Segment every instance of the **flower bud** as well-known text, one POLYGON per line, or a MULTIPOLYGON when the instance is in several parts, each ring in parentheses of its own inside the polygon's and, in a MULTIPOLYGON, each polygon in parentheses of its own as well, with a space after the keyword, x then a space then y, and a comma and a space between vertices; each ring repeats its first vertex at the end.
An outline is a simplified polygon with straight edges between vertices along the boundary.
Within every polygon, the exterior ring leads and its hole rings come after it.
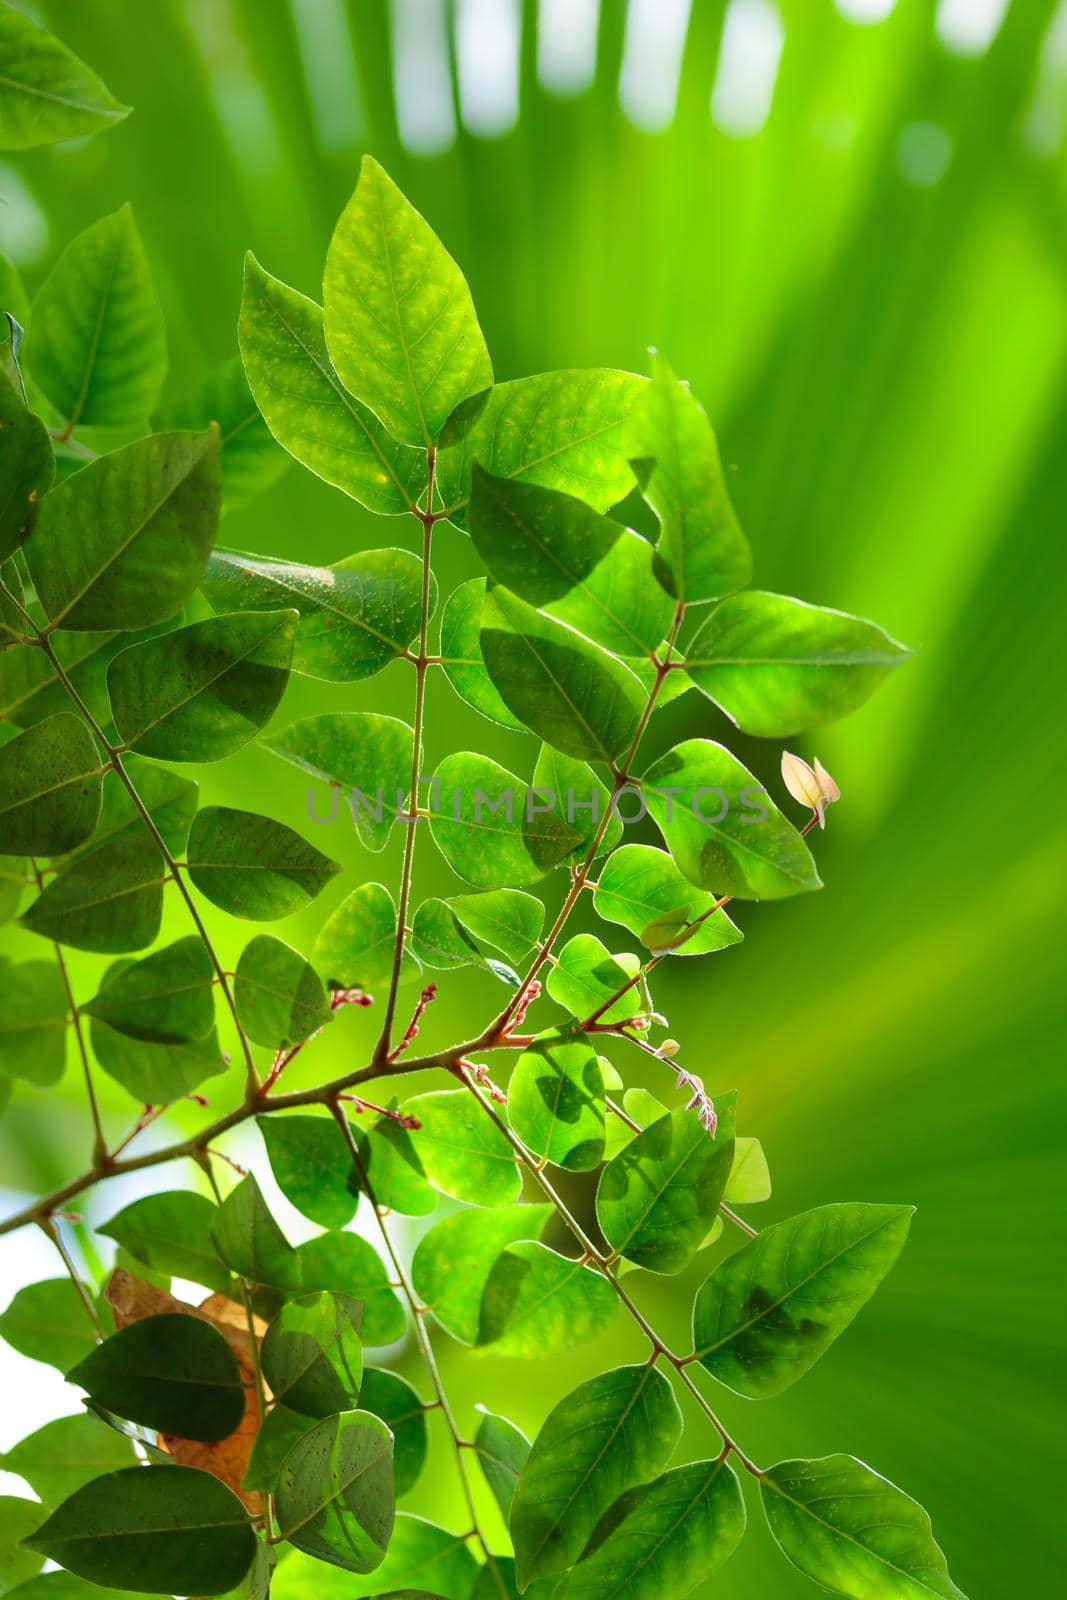
POLYGON ((820 829, 825 827, 825 807, 840 798, 840 791, 836 783, 816 757, 814 768, 794 753, 784 751, 781 760, 781 773, 784 784, 791 796, 801 804, 810 808, 818 817, 820 829))

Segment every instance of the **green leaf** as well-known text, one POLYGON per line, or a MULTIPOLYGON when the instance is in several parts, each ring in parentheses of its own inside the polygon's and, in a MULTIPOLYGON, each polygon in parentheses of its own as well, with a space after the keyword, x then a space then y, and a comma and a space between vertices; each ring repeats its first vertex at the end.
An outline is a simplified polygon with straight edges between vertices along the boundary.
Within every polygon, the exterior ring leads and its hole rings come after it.
POLYGON ((212 805, 197 812, 188 838, 187 865, 191 881, 212 903, 236 917, 264 921, 288 916, 311 902, 341 868, 286 825, 255 813, 212 805))
POLYGON ((363 1305, 362 1338, 364 1346, 384 1346, 402 1338, 406 1330, 405 1312, 389 1284, 388 1276, 379 1256, 365 1239, 353 1232, 328 1232, 304 1243, 297 1252, 305 1291, 327 1290, 344 1294, 363 1305))
POLYGON ((531 1445, 527 1438, 513 1423, 481 1406, 476 1406, 481 1415, 473 1440, 474 1448, 482 1471, 506 1523, 510 1516, 516 1484, 530 1453, 531 1445))
POLYGON ((0 1497, 0 1591, 10 1591, 15 1584, 20 1586, 37 1572, 43 1563, 43 1558, 25 1547, 22 1541, 39 1526, 44 1508, 38 1502, 6 1495, 0 1497))
POLYGON ((508 1247, 493 1264, 481 1298, 478 1345, 491 1347, 495 1355, 548 1360, 600 1336, 617 1316, 619 1305, 614 1289, 601 1273, 576 1259, 560 1255, 537 1241, 523 1241, 508 1247))
POLYGON ((190 1043, 205 1038, 214 1026, 213 965, 199 936, 190 935, 107 978, 95 997, 80 1008, 83 1012, 99 1019, 126 1036, 151 1043, 174 1044, 190 1043))
POLYGON ((501 951, 514 965, 521 965, 531 956, 541 934, 545 915, 543 903, 533 896, 514 889, 501 889, 475 894, 462 894, 449 897, 448 904, 461 925, 475 938, 490 944, 501 951))
POLYGON ((743 899, 779 899, 822 886, 812 856, 798 833, 773 804, 751 773, 724 747, 710 740, 686 740, 653 763, 641 780, 648 806, 680 870, 688 880, 720 897, 727 894, 743 899))
POLYGON ((258 1539, 252 1563, 244 1577, 237 1586, 228 1592, 228 1600, 268 1600, 278 1559, 274 1547, 258 1539))
POLYGON ((317 1285, 304 1285, 299 1253, 288 1243, 269 1210, 255 1178, 250 1175, 242 1179, 221 1203, 210 1225, 210 1236, 217 1253, 228 1266, 252 1284, 266 1285, 288 1290, 313 1289, 317 1285))
POLYGON ((760 1479, 762 1503, 773 1536, 791 1562, 824 1589, 860 1600, 965 1600, 949 1574, 945 1556, 933 1538, 929 1516, 915 1500, 854 1457, 840 1454, 813 1460, 792 1460, 774 1465, 760 1479))
POLYGON ((577 1561, 604 1512, 628 1489, 652 1479, 665 1468, 682 1434, 681 1414, 669 1382, 654 1366, 647 1364, 606 1371, 581 1384, 556 1405, 537 1436, 516 1488, 510 1523, 520 1585, 525 1588, 535 1579, 564 1571, 577 1561))
POLYGON ((0 1060, 3 1072, 45 1088, 55 1083, 62 1077, 65 1064, 68 1020, 68 999, 61 976, 55 963, 50 961, 34 961, 12 965, 0 965, 0 1060))
POLYGON ((751 575, 751 552, 729 501, 714 434, 705 412, 686 384, 678 382, 666 361, 653 352, 652 379, 635 411, 626 437, 630 456, 653 463, 641 491, 660 521, 659 553, 669 572, 677 598, 691 604, 719 598, 745 586, 751 575))
POLYGON ((887 675, 911 654, 875 624, 838 611, 809 605, 794 598, 753 590, 728 599, 711 613, 686 651, 686 669, 692 681, 746 733, 770 738, 800 733, 843 717, 870 697, 887 675))
MULTIPOLYGON (((686 925, 712 908, 716 900, 709 892, 694 887, 679 871, 669 854, 650 845, 624 845, 609 858, 599 876, 594 895, 594 907, 601 918, 622 925, 653 949, 671 948, 671 938, 679 939, 686 925), (664 917, 672 924, 673 934, 664 922, 664 917)), ((675 947, 677 954, 688 956, 714 952, 742 942, 743 935, 721 907, 675 947)))
POLYGON ((401 514, 413 506, 426 487, 426 461, 423 453, 396 442, 375 415, 347 392, 331 362, 324 334, 322 310, 315 303, 269 274, 249 251, 245 259, 244 291, 239 322, 240 347, 249 386, 272 434, 288 452, 310 470, 380 515, 401 514))
POLYGON ((302 1414, 320 1419, 358 1406, 363 1371, 360 1332, 362 1307, 346 1296, 322 1291, 283 1305, 266 1330, 262 1343, 261 1356, 264 1375, 276 1401, 302 1414))
MULTIPOLYGON (((184 854, 191 822, 196 810, 199 788, 196 782, 136 756, 125 756, 123 766, 169 850, 178 857, 184 854)), ((76 854, 80 861, 102 847, 131 836, 144 837, 145 823, 116 772, 105 774, 100 818, 92 837, 76 854)))
POLYGON ((575 496, 603 513, 628 495, 635 482, 624 440, 625 422, 648 380, 626 371, 593 368, 554 371, 495 385, 476 420, 455 442, 446 429, 437 461, 437 486, 448 517, 463 527, 471 488, 472 465, 475 461, 499 478, 517 479, 575 496))
POLYGON ((252 396, 240 357, 236 354, 205 374, 194 392, 166 408, 164 425, 168 428, 203 428, 211 422, 218 423, 220 434, 223 510, 236 508, 273 485, 285 471, 289 461, 275 441, 252 396))
POLYGON ((542 1033, 521 1055, 509 1082, 508 1111, 513 1128, 530 1150, 555 1165, 575 1172, 597 1168, 603 1159, 605 1118, 603 1077, 596 1053, 586 1037, 560 1028, 542 1033))
POLYGON ((745 1531, 745 1507, 737 1477, 724 1460, 697 1461, 672 1470, 623 1499, 608 1513, 615 1525, 589 1555, 565 1575, 553 1593, 560 1600, 604 1600, 608 1596, 626 1596, 628 1600, 661 1600, 662 1596, 679 1597, 687 1594, 734 1553, 745 1531))
MULTIPOLYGON (((295 672, 328 682, 354 682, 372 676, 404 652, 419 632, 421 604, 421 561, 411 552, 394 548, 362 552, 326 568, 263 559, 227 551, 213 551, 200 586, 214 611, 272 611, 292 607, 300 613, 292 664, 295 672)), ((431 611, 436 606, 436 582, 431 585, 431 611)))
MULTIPOLYGON (((343 1593, 346 1600, 425 1600, 470 1600, 480 1569, 464 1538, 414 1515, 398 1512, 385 1559, 371 1577, 346 1577, 343 1593)), ((298 1555, 286 1558, 280 1590, 284 1590, 285 1600, 315 1600, 323 1594, 322 1567, 313 1568, 298 1555)))
MULTIPOLYGON (((640 969, 640 958, 627 952, 613 956, 598 938, 588 934, 579 934, 571 938, 561 950, 547 981, 548 995, 581 1022, 590 1016, 626 986, 640 969)), ((639 984, 626 989, 604 1012, 601 1020, 608 1023, 624 1021, 639 1014, 644 1004, 639 984)))
POLYGON ((781 1392, 806 1373, 850 1323, 894 1264, 907 1238, 913 1207, 846 1203, 823 1206, 767 1228, 717 1267, 698 1292, 694 1310, 694 1336, 697 1358, 716 1379, 748 1398, 762 1399, 781 1392))
MULTIPOLYGON (((26 597, 18 565, 13 558, 0 563, 0 626, 1 667, 13 661, 27 661, 35 654, 31 647, 24 646, 14 647, 15 642, 25 637, 26 624, 20 608, 25 606, 26 597)), ((0 714, 7 715, 8 680, 11 675, 6 671, 0 674, 0 714)), ((0 482, 2 482, 5 467, 13 457, 0 455, 0 482)), ((50 671, 50 662, 43 665, 50 671)))
MULTIPOLYGON (((143 630, 111 631, 59 632, 52 636, 52 647, 64 671, 92 715, 102 724, 110 722, 110 706, 106 689, 106 672, 109 662, 124 646, 166 630, 179 617, 143 630)), ((28 727, 57 712, 68 712, 71 704, 67 690, 56 677, 50 662, 41 649, 28 645, 4 651, 0 658, 0 715, 21 727, 28 727)))
MULTIPOLYGON (((554 809, 575 835, 575 845, 559 864, 566 866, 582 866, 592 848, 603 816, 610 809, 611 792, 586 763, 563 754, 548 744, 542 744, 534 771, 533 788, 536 797, 532 804, 548 808, 554 800, 554 809)), ((606 856, 617 847, 623 836, 623 825, 617 814, 613 811, 596 850, 597 859, 606 856)))
POLYGON ((17 913, 25 886, 29 880, 29 867, 24 858, 12 856, 0 856, 0 923, 8 921, 17 913))
POLYGON ((91 1585, 81 1578, 57 1568, 24 1581, 16 1589, 7 1591, 18 1600, 124 1600, 128 1592, 91 1585))
POLYGON ((506 1248, 523 1240, 536 1240, 552 1216, 552 1206, 521 1204, 505 1210, 461 1210, 442 1219, 425 1233, 417 1245, 412 1261, 413 1285, 422 1302, 430 1307, 439 1323, 459 1342, 474 1347, 479 1341, 483 1297, 494 1263, 506 1248))
POLYGON ((214 538, 220 503, 219 430, 212 428, 200 433, 154 434, 97 459, 55 487, 43 500, 37 523, 24 548, 33 583, 51 626, 82 631, 98 629, 139 629, 173 616, 195 592, 214 538))
MULTIPOLYGON (((29 318, 29 300, 18 269, 8 256, 0 253, 0 310, 12 316, 23 326, 29 318)), ((9 328, 8 337, 10 343, 11 334, 9 328)))
POLYGON ((597 1195, 597 1218, 607 1243, 628 1260, 650 1271, 672 1275, 686 1269, 715 1220, 733 1162, 736 1092, 715 1096, 718 1124, 714 1138, 708 1133, 694 1111, 679 1108, 651 1124, 611 1160, 601 1177, 597 1195))
POLYGON ((479 889, 528 884, 541 878, 575 846, 575 831, 556 815, 540 813, 529 804, 533 790, 489 757, 473 753, 457 753, 446 757, 436 770, 429 794, 430 828, 435 844, 456 874, 479 889))
POLYGON ((138 1262, 162 1274, 178 1276, 203 1285, 214 1292, 227 1293, 233 1288, 231 1275, 221 1263, 211 1242, 210 1231, 218 1208, 206 1197, 187 1189, 153 1194, 131 1203, 104 1224, 98 1224, 95 1231, 113 1239, 138 1262))
POLYGON ((51 1506, 64 1499, 100 1473, 134 1464, 131 1443, 90 1414, 61 1417, 48 1423, 0 1455, 0 1469, 23 1477, 44 1504, 51 1506))
POLYGON ((5 5, 0 13, 0 150, 21 150, 100 132, 129 115, 129 108, 118 103, 97 75, 54 36, 44 31, 20 11, 5 5))
POLYGON ((290 1113, 282 1116, 264 1115, 256 1118, 275 1179, 286 1198, 309 1219, 327 1228, 343 1228, 353 1219, 358 1203, 358 1194, 351 1156, 332 1117, 290 1113))
MULTIPOLYGON (((391 1116, 379 1116, 365 1129, 357 1129, 356 1135, 361 1157, 377 1202, 403 1215, 427 1216, 437 1206, 437 1196, 426 1180, 425 1173, 408 1131, 391 1116)), ((395 1109, 395 1100, 389 1103, 395 1109)))
MULTIPOLYGON (((182 1044, 154 1044, 132 1039, 115 1031, 99 1020, 93 1019, 90 1025, 90 1036, 93 1052, 101 1067, 118 1082, 142 1105, 163 1105, 184 1098, 208 1078, 226 1072, 228 1063, 221 1055, 216 1031, 212 1030, 204 1039, 182 1044)), ((116 963, 105 977, 127 964, 116 963)))
POLYGON ((26 359, 34 379, 71 430, 80 427, 134 427, 144 431, 157 401, 167 366, 166 334, 145 251, 129 205, 86 228, 63 252, 34 301, 25 349, 26 359))
MULTIPOLYGON (((370 849, 381 850, 387 842, 394 822, 405 810, 405 798, 411 782, 413 735, 411 727, 395 718, 367 712, 347 713, 324 713, 304 718, 260 740, 264 747, 342 793, 362 842, 370 849)), ((322 803, 309 790, 309 810, 320 821, 332 820, 340 808, 335 793, 331 803, 322 803)))
POLYGON ((386 1369, 365 1367, 359 1398, 360 1408, 377 1416, 389 1427, 394 1439, 394 1464, 395 1491, 398 1497, 414 1487, 422 1471, 427 1451, 426 1409, 413 1388, 405 1379, 386 1369))
MULTIPOLYGON (((313 964, 328 987, 340 989, 362 988, 387 978, 391 971, 396 939, 396 906, 389 891, 381 884, 367 883, 358 887, 335 909, 319 931, 312 953, 313 964)), ((401 975, 409 975, 410 968, 404 967, 401 975)), ((405 950, 405 962, 410 962, 410 954, 405 950)))
POLYGON ((289 1451, 302 1436, 314 1425, 311 1419, 289 1409, 283 1405, 274 1404, 256 1434, 248 1465, 241 1483, 242 1490, 270 1494, 274 1493, 282 1464, 289 1451))
POLYGON ((538 612, 502 586, 487 590, 482 617, 481 650, 491 680, 510 710, 528 727, 555 748, 580 759, 614 760, 631 742, 647 699, 638 681, 628 667, 568 627, 538 612))
MULTIPOLYGON (((41 498, 50 487, 54 474, 53 451, 47 428, 41 420, 27 409, 12 383, 0 371, 0 561, 5 561, 25 542, 35 522, 41 498)), ((17 621, 18 632, 23 632, 24 624, 17 621)))
POLYGON ((511 1205, 518 1197, 523 1184, 510 1143, 473 1096, 464 1089, 427 1092, 404 1103, 404 1113, 417 1119, 420 1127, 410 1134, 413 1146, 431 1184, 444 1193, 474 1205, 492 1207, 511 1205))
POLYGON ((68 1381, 85 1389, 95 1402, 129 1420, 186 1438, 218 1442, 232 1433, 244 1416, 246 1399, 238 1360, 224 1337, 209 1321, 182 1313, 166 1313, 137 1320, 109 1337, 66 1374, 68 1381))
POLYGON ((768 1164, 761 1142, 758 1138, 738 1136, 735 1141, 734 1160, 723 1197, 725 1201, 733 1205, 741 1205, 759 1203, 769 1199, 771 1194, 771 1180, 768 1164))
POLYGON ((160 759, 199 762, 220 760, 242 748, 267 724, 282 698, 289 676, 298 612, 291 610, 264 614, 239 614, 208 619, 121 651, 109 664, 107 679, 114 722, 124 744, 143 755, 160 759))
POLYGON ((524 731, 524 724, 509 711, 489 676, 481 653, 480 634, 486 583, 485 578, 474 578, 458 586, 449 597, 442 613, 440 649, 445 676, 459 697, 489 720, 508 728, 524 731))
POLYGON ((46 938, 77 948, 105 954, 118 954, 147 947, 155 940, 161 924, 165 865, 154 841, 142 832, 118 840, 75 861, 55 878, 20 918, 22 925, 46 938))
POLYGON ((448 970, 470 965, 486 968, 488 964, 475 942, 462 926, 446 902, 436 898, 421 901, 415 912, 412 925, 412 950, 416 957, 425 964, 436 969, 448 970))
POLYGON ((450 415, 462 401, 489 388, 493 381, 492 366, 463 274, 429 226, 373 158, 364 155, 357 188, 337 224, 327 255, 324 285, 326 340, 333 362, 347 390, 370 408, 396 440, 414 446, 433 446, 450 415))
POLYGON ((0 1317, 0 1336, 19 1354, 55 1367, 65 1373, 97 1345, 94 1332, 89 1322, 81 1296, 69 1278, 47 1280, 25 1286, 19 1290, 0 1317))
POLYGON ((647 656, 657 648, 670 626, 675 606, 654 575, 652 547, 639 535, 594 511, 579 499, 534 485, 492 476, 475 463, 469 512, 470 536, 494 580, 533 607, 541 608, 616 655, 647 656))
POLYGON ((327 995, 314 968, 297 950, 270 935, 259 935, 246 946, 238 962, 234 983, 234 993, 239 1021, 246 1034, 256 1043, 276 1049, 288 1048, 305 1040, 328 1023, 332 1015, 327 995))
POLYGON ((281 1532, 297 1549, 352 1572, 372 1572, 382 1561, 392 1533, 395 1500, 393 1482, 392 1437, 388 1428, 370 1412, 354 1410, 325 1418, 296 1441, 281 1467, 276 1494, 276 1512, 281 1532))
POLYGON ((90 1582, 153 1593, 171 1594, 177 1571, 190 1594, 217 1595, 234 1587, 248 1570, 256 1550, 256 1540, 245 1509, 235 1495, 213 1474, 179 1465, 128 1468, 96 1479, 65 1500, 27 1544, 90 1582))
POLYGON ((102 765, 95 743, 78 717, 62 712, 21 733, 0 749, 0 821, 6 851, 31 855, 58 855, 77 847, 91 836, 100 814, 102 765))

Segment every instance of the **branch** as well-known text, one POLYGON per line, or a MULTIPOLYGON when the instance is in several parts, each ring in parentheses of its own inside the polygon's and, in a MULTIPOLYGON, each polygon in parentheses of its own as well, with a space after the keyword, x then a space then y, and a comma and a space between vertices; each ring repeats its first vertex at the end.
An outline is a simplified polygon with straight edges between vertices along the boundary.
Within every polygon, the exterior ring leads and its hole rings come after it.
POLYGON ((199 1159, 199 1155, 220 1136, 254 1116, 318 1104, 329 1106, 344 1092, 368 1081, 442 1067, 453 1072, 465 1055, 520 1047, 526 1041, 494 1038, 495 1022, 477 1037, 424 1056, 399 1059, 383 1069, 372 1062, 352 1072, 318 1086, 281 1095, 262 1095, 254 1101, 247 1100, 197 1133, 184 1140, 136 1157, 117 1159, 113 1152, 80 1176, 0 1222, 0 1236, 52 1215, 69 1201, 99 1181, 184 1158, 199 1159))

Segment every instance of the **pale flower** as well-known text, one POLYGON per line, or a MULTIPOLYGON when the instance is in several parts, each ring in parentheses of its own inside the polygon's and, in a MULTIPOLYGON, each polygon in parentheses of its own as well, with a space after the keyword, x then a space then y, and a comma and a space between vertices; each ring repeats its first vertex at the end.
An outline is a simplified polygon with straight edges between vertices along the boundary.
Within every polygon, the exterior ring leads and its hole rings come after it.
POLYGON ((781 760, 781 773, 784 784, 791 796, 801 804, 810 808, 818 818, 820 828, 825 828, 825 807, 840 799, 840 791, 836 783, 817 758, 812 766, 795 754, 784 750, 781 760))

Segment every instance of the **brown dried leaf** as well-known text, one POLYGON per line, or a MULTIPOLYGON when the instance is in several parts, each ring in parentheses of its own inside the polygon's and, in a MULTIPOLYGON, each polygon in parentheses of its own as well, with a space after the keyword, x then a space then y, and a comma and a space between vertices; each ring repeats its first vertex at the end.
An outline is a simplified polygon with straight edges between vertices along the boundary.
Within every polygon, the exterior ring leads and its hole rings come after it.
MULTIPOLYGON (((237 1428, 222 1441, 214 1443, 186 1439, 176 1435, 160 1434, 157 1441, 178 1463, 211 1472, 236 1493, 253 1514, 263 1512, 263 1495, 242 1490, 241 1484, 260 1425, 252 1342, 244 1309, 220 1293, 211 1295, 197 1308, 121 1269, 114 1270, 106 1286, 105 1296, 113 1311, 118 1329, 145 1317, 168 1313, 195 1316, 212 1324, 222 1334, 236 1356, 246 1393, 245 1413, 237 1428)), ((267 1325, 255 1315, 252 1320, 257 1343, 261 1341, 267 1325)))

